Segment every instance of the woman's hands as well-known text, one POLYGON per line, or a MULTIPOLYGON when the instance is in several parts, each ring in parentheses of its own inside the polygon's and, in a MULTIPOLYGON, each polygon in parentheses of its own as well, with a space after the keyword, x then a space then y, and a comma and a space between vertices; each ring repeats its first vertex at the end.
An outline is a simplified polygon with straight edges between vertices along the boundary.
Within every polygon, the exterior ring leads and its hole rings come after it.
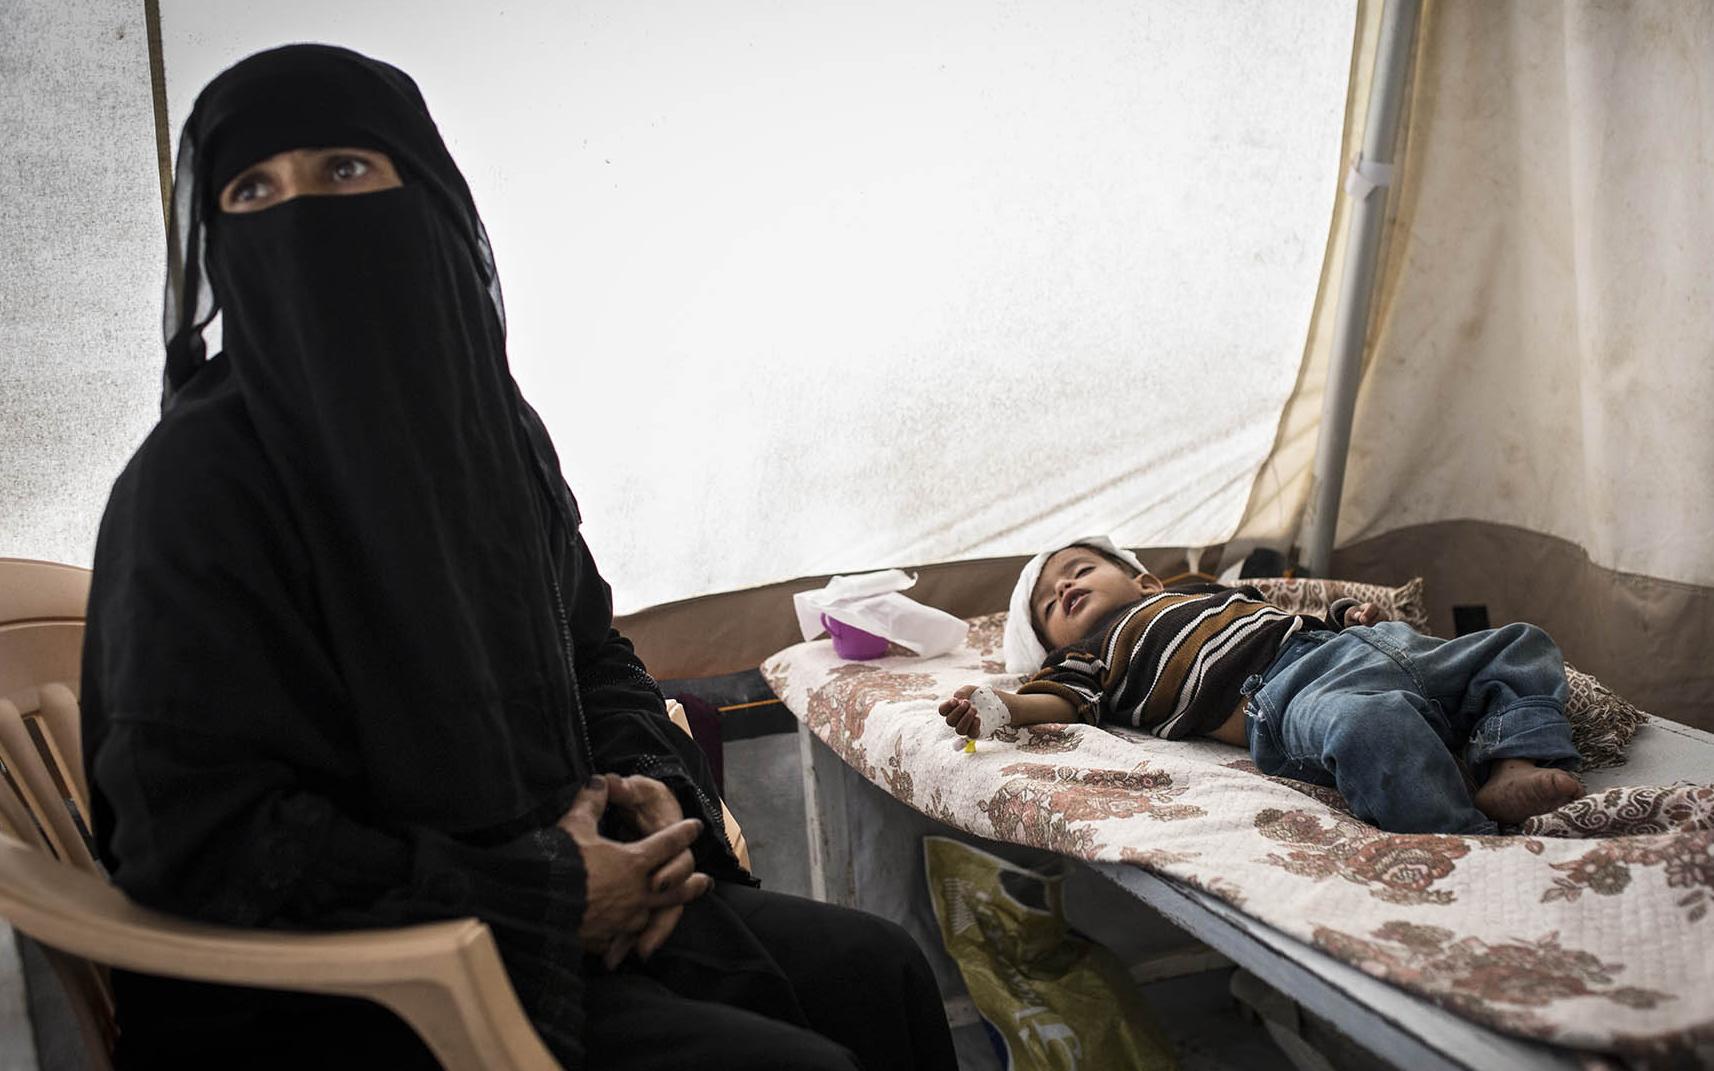
POLYGON ((578 844, 586 872, 586 904, 579 936, 584 949, 601 955, 609 969, 615 968, 634 949, 646 959, 663 943, 683 913, 683 906, 712 887, 711 877, 695 872, 690 847, 704 827, 700 819, 684 819, 672 792, 659 782, 645 777, 621 778, 611 774, 595 779, 579 793, 570 810, 557 823, 578 844), (597 823, 610 804, 621 808, 642 836, 634 842, 613 841, 599 834, 597 823))
MULTIPOLYGON (((621 808, 638 835, 645 837, 668 828, 683 818, 682 808, 673 792, 659 780, 639 775, 623 777, 608 773, 609 805, 621 808)), ((635 949, 641 958, 648 959, 664 941, 683 914, 683 904, 675 904, 656 910, 641 933, 635 938, 635 949)), ((688 846, 656 874, 657 885, 664 889, 691 876, 695 869, 693 856, 688 846)), ((610 969, 622 961, 629 950, 624 941, 616 941, 608 955, 610 969)))
POLYGON ((640 836, 646 836, 666 828, 684 817, 681 806, 672 791, 661 781, 641 775, 623 777, 609 773, 604 776, 607 784, 609 805, 620 809, 640 836))

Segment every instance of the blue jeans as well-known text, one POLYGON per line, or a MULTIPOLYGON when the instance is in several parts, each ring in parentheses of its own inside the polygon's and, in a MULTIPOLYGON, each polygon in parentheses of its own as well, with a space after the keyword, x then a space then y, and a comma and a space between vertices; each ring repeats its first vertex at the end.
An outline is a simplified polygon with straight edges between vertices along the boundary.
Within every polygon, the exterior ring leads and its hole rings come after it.
POLYGON ((1456 757, 1461 754, 1478 786, 1495 759, 1524 757, 1545 765, 1574 770, 1579 761, 1563 711, 1567 690, 1561 653, 1545 632, 1530 624, 1513 624, 1448 640, 1421 635, 1401 622, 1386 622, 1337 632, 1313 631, 1292 636, 1264 673, 1246 680, 1246 730, 1252 757, 1262 772, 1337 788, 1358 818, 1388 831, 1483 834, 1497 832, 1497 825, 1477 809, 1456 757))

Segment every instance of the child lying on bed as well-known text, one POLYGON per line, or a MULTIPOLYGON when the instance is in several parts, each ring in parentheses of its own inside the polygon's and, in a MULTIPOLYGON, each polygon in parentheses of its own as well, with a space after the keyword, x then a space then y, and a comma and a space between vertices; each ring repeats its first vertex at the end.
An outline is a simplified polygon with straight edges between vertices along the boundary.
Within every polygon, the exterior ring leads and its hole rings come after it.
MULTIPOLYGON (((1377 606, 1348 599, 1334 603, 1326 620, 1282 611, 1266 603, 1254 588, 1201 584, 1165 588, 1135 557, 1104 539, 1092 539, 1037 556, 1025 567, 1013 596, 1005 644, 1009 670, 1041 666, 1015 693, 993 691, 1011 725, 1111 721, 1170 739, 1204 736, 1247 748, 1263 773, 1337 787, 1357 817, 1389 831, 1485 834, 1555 808, 1583 794, 1573 770, 1579 761, 1563 711, 1567 690, 1561 654, 1545 631, 1521 622, 1448 640, 1423 636, 1401 622, 1385 621, 1377 606), (1472 793, 1454 756, 1461 752, 1478 787, 1472 793)), ((996 726, 979 711, 994 700, 965 685, 939 707, 948 724, 968 737, 996 726)))

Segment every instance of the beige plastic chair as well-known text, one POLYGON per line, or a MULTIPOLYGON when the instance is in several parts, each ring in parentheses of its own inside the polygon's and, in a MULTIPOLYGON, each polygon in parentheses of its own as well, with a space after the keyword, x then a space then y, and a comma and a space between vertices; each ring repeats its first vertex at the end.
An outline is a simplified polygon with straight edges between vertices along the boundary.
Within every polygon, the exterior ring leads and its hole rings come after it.
MULTIPOLYGON (((751 865, 747 842, 735 817, 722 799, 721 806, 723 819, 727 838, 736 857, 745 869, 749 870, 751 865)), ((675 700, 667 700, 667 712, 672 721, 687 735, 693 735, 687 716, 681 704, 675 700)))
MULTIPOLYGON (((108 967, 197 980, 366 998, 384 1004, 414 1028, 448 1071, 551 1071, 558 1067, 519 1006, 488 928, 474 918, 378 931, 318 934, 286 934, 193 923, 136 906, 109 882, 90 850, 77 699, 88 571, 52 563, 0 558, 0 916, 41 943, 67 993, 85 1036, 92 1066, 107 1070, 116 1033, 108 967)), ((748 853, 735 819, 726 811, 729 836, 746 867, 748 853)), ((689 732, 683 713, 674 702, 674 720, 689 732)))

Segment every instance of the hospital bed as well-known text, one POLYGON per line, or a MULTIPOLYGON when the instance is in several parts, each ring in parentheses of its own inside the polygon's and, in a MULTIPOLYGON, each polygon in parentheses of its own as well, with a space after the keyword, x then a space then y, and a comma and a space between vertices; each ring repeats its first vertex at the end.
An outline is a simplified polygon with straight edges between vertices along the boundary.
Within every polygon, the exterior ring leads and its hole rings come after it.
MULTIPOLYGON (((1117 950, 1140 981, 1235 963, 1391 1066, 1410 1069, 1587 1068, 1604 1066, 1602 1056, 1496 1029, 1392 984, 1237 906, 1215 882, 1179 879, 1161 868, 1087 859, 1076 863, 1082 899, 1095 906, 1070 921, 1117 950)), ((763 669, 789 707, 813 729, 800 734, 812 893, 820 898, 872 910, 902 921, 928 949, 940 948, 938 928, 927 906, 919 843, 924 834, 957 835, 1029 862, 1053 858, 1049 853, 995 844, 982 825, 924 804, 932 791, 922 770, 897 761, 912 748, 902 744, 890 755, 867 734, 868 751, 851 762, 850 733, 869 712, 841 708, 840 694, 861 705, 875 696, 838 688, 805 688, 803 657, 782 665, 778 656, 763 669)), ((1620 785, 1714 782, 1714 735, 1656 717, 1637 733, 1624 766, 1590 771, 1584 780, 1593 794, 1620 785)), ((1714 1021, 1714 988, 1686 986, 1662 1003, 1703 1038, 1696 1058, 1708 1059, 1709 1024, 1714 1021)), ((936 964, 955 1022, 970 1015, 955 968, 947 959, 936 964)), ((1686 928, 1700 944, 1686 954, 1694 961, 1714 956, 1714 935, 1693 924, 1686 928)), ((909 708, 911 699, 894 695, 870 707, 909 708)), ((889 660, 901 675, 923 668, 901 659, 889 660)), ((1613 907, 1589 894, 1582 900, 1592 912, 1613 907)), ((940 686, 919 678, 912 683, 924 695, 940 686)), ((1666 968, 1643 967, 1640 975, 1671 974, 1666 968)), ((1554 842, 1542 849, 1550 857, 1568 842, 1554 842)), ((1636 915, 1631 924, 1647 930, 1646 915, 1636 915)), ((1627 1058, 1646 1064, 1639 1050, 1627 1058)))

